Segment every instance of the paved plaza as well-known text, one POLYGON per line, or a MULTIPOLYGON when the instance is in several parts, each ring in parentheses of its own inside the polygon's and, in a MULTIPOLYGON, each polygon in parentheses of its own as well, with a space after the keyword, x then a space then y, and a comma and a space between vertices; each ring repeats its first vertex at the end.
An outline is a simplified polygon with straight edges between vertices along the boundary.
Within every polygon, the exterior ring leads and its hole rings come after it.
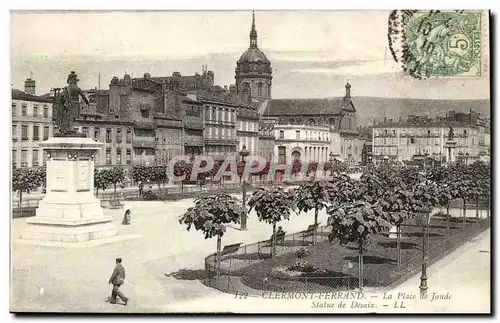
MULTIPOLYGON (((54 247, 45 247, 16 243, 12 243, 12 296, 11 309, 15 311, 74 311, 97 312, 160 312, 173 311, 169 305, 210 297, 227 297, 228 295, 208 287, 197 280, 183 280, 165 276, 183 269, 194 270, 193 274, 198 278, 202 278, 204 274, 204 257, 216 251, 216 239, 204 239, 203 234, 192 230, 188 232, 178 221, 179 216, 194 203, 192 198, 173 202, 127 202, 132 208, 132 224, 128 226, 121 226, 121 216, 115 218, 114 222, 118 229, 120 235, 141 235, 141 237, 89 248, 69 249, 54 247), (126 273, 126 282, 122 287, 123 293, 130 298, 128 307, 113 305, 106 302, 111 290, 108 280, 114 267, 115 257, 122 257, 126 273)), ((250 213, 247 232, 230 227, 223 238, 223 245, 240 242, 249 243, 270 238, 272 231, 272 226, 257 221, 255 213, 250 213)), ((292 215, 291 220, 280 223, 285 231, 290 233, 302 230, 314 221, 313 211, 306 214, 292 215)), ((12 239, 16 238, 23 228, 25 219, 13 219, 12 224, 12 239)), ((323 210, 319 217, 319 222, 326 223, 326 214, 323 210)))
MULTIPOLYGON (((216 239, 204 239, 200 232, 188 231, 177 222, 179 217, 193 202, 192 198, 173 202, 132 202, 132 226, 120 226, 121 216, 114 220, 120 235, 136 235, 138 238, 88 248, 66 249, 55 247, 45 247, 12 243, 12 295, 11 310, 18 311, 138 312, 186 312, 199 311, 208 312, 283 311, 311 311, 311 300, 273 300, 258 298, 243 300, 203 285, 198 279, 204 276, 204 258, 215 251, 216 239), (112 287, 107 284, 116 257, 122 257, 127 275, 122 291, 131 299, 127 307, 106 302, 112 287), (189 271, 191 277, 180 279, 164 275, 175 273, 180 270, 189 271)), ((470 310, 488 311, 490 301, 484 298, 489 292, 489 258, 490 244, 489 230, 431 267, 429 271, 429 292, 448 291, 454 295, 454 302, 440 302, 421 308, 427 310, 462 310, 465 303, 470 310), (483 295, 481 300, 472 304, 469 295, 483 295)), ((269 238, 272 226, 259 222, 253 212, 249 219, 247 232, 230 227, 223 239, 223 245, 240 242, 249 243, 269 238)), ((292 215, 291 220, 280 223, 288 233, 302 230, 314 221, 313 211, 305 215, 292 215)), ((418 275, 394 290, 401 291, 417 292, 418 281, 418 275)), ((12 238, 16 237, 24 226, 24 219, 13 219, 12 224, 12 238)), ((323 210, 318 218, 321 223, 326 223, 326 214, 323 210)), ((415 310, 415 302, 409 310, 415 310)), ((316 309, 320 312, 332 309, 316 309)), ((389 310, 381 307, 378 311, 389 310)))

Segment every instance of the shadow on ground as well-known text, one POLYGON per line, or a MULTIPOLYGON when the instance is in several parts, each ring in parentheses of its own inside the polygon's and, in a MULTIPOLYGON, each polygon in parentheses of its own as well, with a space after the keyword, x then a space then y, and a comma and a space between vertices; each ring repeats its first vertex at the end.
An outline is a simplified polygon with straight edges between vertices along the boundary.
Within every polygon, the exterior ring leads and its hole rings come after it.
MULTIPOLYGON (((411 232, 413 233, 408 233, 407 236, 412 237, 420 237, 420 239, 423 235, 423 233, 421 232, 411 232)), ((429 237, 442 237, 443 235, 444 234, 433 233, 429 233, 429 237)))
MULTIPOLYGON (((401 241, 401 249, 407 250, 405 249, 411 249, 419 247, 420 245, 416 243, 408 242, 401 241)), ((378 242, 379 245, 385 248, 397 248, 397 241, 391 241, 387 242, 378 242)))
MULTIPOLYGON (((364 256, 363 257, 363 263, 366 264, 376 264, 393 263, 396 261, 390 258, 376 256, 366 255, 364 256)), ((359 257, 357 256, 347 256, 342 259, 350 261, 354 263, 358 263, 359 257)))
POLYGON ((168 273, 164 274, 166 275, 164 276, 171 277, 181 280, 202 280, 206 278, 206 273, 204 269, 193 270, 191 269, 181 269, 176 272, 168 273))

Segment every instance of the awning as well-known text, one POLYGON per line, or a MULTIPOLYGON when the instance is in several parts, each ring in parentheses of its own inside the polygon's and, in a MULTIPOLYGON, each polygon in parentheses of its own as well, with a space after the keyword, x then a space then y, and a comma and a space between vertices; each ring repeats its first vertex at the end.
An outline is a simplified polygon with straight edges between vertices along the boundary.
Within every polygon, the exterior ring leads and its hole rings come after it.
POLYGON ((341 161, 339 162, 344 162, 344 160, 342 158, 338 157, 334 157, 334 160, 341 161))

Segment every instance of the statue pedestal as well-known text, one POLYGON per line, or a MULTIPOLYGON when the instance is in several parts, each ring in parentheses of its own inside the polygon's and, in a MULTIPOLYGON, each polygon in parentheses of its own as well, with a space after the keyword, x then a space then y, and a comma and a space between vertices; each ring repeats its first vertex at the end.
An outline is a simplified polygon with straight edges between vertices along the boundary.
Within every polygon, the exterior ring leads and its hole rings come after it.
POLYGON ((446 161, 449 162, 455 162, 456 157, 455 154, 456 142, 457 141, 448 139, 445 143, 445 153, 446 161))
POLYGON ((27 225, 19 238, 27 240, 34 240, 42 242, 60 242, 69 244, 109 238, 117 235, 116 227, 112 223, 113 218, 109 216, 104 216, 100 201, 93 195, 94 185, 94 164, 93 157, 103 144, 89 138, 73 137, 54 137, 41 143, 40 147, 47 152, 47 163, 46 196, 40 201, 35 217, 27 220, 27 225))

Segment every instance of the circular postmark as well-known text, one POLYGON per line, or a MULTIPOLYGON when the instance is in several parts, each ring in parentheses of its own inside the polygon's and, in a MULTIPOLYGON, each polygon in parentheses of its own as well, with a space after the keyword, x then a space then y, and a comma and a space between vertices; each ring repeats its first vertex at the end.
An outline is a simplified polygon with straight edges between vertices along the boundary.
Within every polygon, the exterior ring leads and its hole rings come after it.
POLYGON ((481 34, 481 12, 451 11, 426 11, 404 10, 391 12, 389 18, 388 41, 392 56, 396 61, 401 63, 405 73, 419 79, 431 77, 442 77, 462 75, 481 76, 481 53, 482 49, 481 34))

